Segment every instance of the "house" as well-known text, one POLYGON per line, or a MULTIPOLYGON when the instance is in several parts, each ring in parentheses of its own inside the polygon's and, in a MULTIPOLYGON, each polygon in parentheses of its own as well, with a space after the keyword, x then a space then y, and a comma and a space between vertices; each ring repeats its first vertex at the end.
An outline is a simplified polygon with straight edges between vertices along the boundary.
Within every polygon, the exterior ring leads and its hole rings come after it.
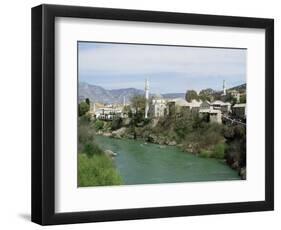
POLYGON ((116 118, 123 117, 124 117, 123 108, 122 106, 116 105, 102 105, 98 103, 94 103, 93 105, 93 109, 91 111, 92 116, 96 118, 96 119, 105 120, 112 120, 116 118))
POLYGON ((222 122, 222 112, 220 110, 208 109, 201 109, 200 108, 199 113, 202 117, 202 115, 206 116, 208 121, 212 123, 217 123, 221 124, 222 122))
POLYGON ((153 117, 164 117, 167 113, 167 104, 166 100, 160 97, 158 97, 153 99, 152 98, 152 102, 150 108, 150 115, 153 117))
POLYGON ((200 105, 200 110, 213 109, 212 103, 208 101, 203 101, 200 105))
POLYGON ((217 123, 221 124, 222 122, 222 115, 221 111, 217 110, 210 110, 209 113, 209 119, 211 123, 217 123))
POLYGON ((205 101, 201 103, 199 111, 199 114, 202 115, 206 116, 208 121, 212 123, 217 123, 221 124, 222 122, 222 111, 219 109, 214 109, 212 103, 208 101, 205 101))
POLYGON ((188 106, 190 111, 194 113, 195 112, 197 112, 198 114, 200 107, 200 106, 202 103, 202 101, 200 100, 198 101, 194 99, 190 102, 186 102, 188 103, 187 106, 188 106))
POLYGON ((183 110, 189 109, 188 104, 188 103, 185 99, 181 98, 177 98, 169 100, 167 104, 168 106, 168 112, 169 116, 175 116, 175 115, 179 116, 183 110))
POLYGON ((191 102, 187 102, 185 99, 181 98, 174 98, 176 99, 169 100, 168 103, 168 107, 169 115, 173 115, 176 114, 177 116, 183 114, 193 112, 191 113, 199 112, 200 104, 203 102, 201 101, 192 100, 191 102))
POLYGON ((235 116, 239 118, 246 119, 247 112, 246 111, 246 105, 245 103, 241 104, 243 103, 239 104, 235 104, 232 108, 232 114, 235 116))
POLYGON ((214 110, 219 110, 223 113, 227 113, 231 112, 231 104, 229 102, 225 102, 218 100, 215 101, 211 103, 211 104, 214 110))
POLYGON ((216 110, 221 110, 221 106, 225 103, 223 101, 217 100, 213 102, 212 103, 213 109, 216 110))

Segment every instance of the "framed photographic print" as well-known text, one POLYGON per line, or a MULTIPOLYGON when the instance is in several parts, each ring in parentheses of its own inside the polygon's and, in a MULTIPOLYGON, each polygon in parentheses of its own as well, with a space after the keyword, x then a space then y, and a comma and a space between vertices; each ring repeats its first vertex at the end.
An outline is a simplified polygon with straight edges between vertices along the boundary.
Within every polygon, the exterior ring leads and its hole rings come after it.
POLYGON ((40 5, 32 9, 32 221, 42 225, 169 217, 273 210, 274 202, 274 21, 270 19, 116 9, 50 5, 40 5))

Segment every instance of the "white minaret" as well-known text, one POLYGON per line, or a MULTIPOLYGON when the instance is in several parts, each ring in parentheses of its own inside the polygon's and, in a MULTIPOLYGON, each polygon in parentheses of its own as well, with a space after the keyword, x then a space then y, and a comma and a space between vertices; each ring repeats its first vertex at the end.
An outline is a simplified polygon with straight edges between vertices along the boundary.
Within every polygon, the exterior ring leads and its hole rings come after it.
POLYGON ((126 99, 124 95, 123 97, 123 106, 127 105, 126 104, 126 99))
POLYGON ((149 102, 149 82, 146 78, 145 83, 145 97, 146 101, 145 108, 145 118, 148 118, 149 102))
POLYGON ((226 94, 225 80, 223 80, 223 94, 221 95, 225 96, 226 94))

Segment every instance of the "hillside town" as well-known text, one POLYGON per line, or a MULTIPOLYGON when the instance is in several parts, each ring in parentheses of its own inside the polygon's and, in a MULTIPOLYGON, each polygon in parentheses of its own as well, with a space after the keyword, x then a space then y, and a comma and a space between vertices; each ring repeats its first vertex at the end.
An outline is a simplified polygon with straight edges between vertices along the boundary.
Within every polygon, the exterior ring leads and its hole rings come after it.
MULTIPOLYGON (((162 150, 166 146, 175 146, 180 150, 204 158, 213 158, 224 160, 232 169, 236 170, 241 179, 246 179, 246 118, 247 114, 246 105, 246 84, 227 89, 225 80, 222 83, 222 90, 217 91, 210 89, 201 90, 199 93, 194 90, 187 90, 185 97, 168 98, 150 91, 150 85, 147 78, 144 83, 144 90, 142 95, 133 95, 128 99, 124 95, 122 103, 101 103, 88 98, 80 100, 79 107, 79 125, 80 129, 86 124, 83 129, 87 129, 95 135, 110 138, 122 140, 137 140, 144 141, 144 145, 150 143, 159 145, 162 150)), ((111 151, 104 152, 110 152, 110 156, 116 156, 111 151)), ((87 151, 83 146, 80 151, 87 151)))
MULTIPOLYGON (((172 98, 174 99, 164 98, 160 95, 156 95, 150 96, 150 89, 149 82, 146 78, 144 86, 145 107, 144 118, 157 118, 171 116, 181 116, 185 113, 199 114, 201 116, 206 116, 211 123, 222 123, 223 121, 238 122, 242 124, 245 124, 247 112, 246 107, 246 103, 241 103, 241 97, 247 98, 245 90, 227 89, 226 90, 225 81, 223 81, 222 91, 216 92, 217 100, 213 94, 209 94, 208 100, 203 100, 200 98, 196 99, 192 99, 189 101, 183 98, 172 98)), ((113 120, 117 118, 127 118, 130 112, 135 114, 137 108, 134 108, 130 101, 124 96, 123 99, 123 103, 115 104, 105 104, 95 101, 91 101, 89 112, 92 118, 107 121, 113 120)))

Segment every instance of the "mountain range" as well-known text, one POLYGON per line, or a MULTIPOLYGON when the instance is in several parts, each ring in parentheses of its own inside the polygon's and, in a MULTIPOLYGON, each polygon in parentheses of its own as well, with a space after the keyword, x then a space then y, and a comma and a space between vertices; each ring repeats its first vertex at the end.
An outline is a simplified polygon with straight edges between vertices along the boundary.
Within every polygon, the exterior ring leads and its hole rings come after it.
MULTIPOLYGON (((133 88, 113 89, 109 90, 97 85, 92 85, 84 82, 80 82, 79 85, 79 99, 80 101, 86 99, 84 98, 88 98, 92 101, 93 101, 106 104, 123 103, 124 97, 127 103, 128 102, 129 102, 132 97, 136 95, 144 95, 144 90, 133 88)), ((183 98, 185 97, 185 93, 169 93, 160 95, 164 98, 179 98, 179 97, 183 98)), ((149 95, 154 96, 154 93, 149 95)))

